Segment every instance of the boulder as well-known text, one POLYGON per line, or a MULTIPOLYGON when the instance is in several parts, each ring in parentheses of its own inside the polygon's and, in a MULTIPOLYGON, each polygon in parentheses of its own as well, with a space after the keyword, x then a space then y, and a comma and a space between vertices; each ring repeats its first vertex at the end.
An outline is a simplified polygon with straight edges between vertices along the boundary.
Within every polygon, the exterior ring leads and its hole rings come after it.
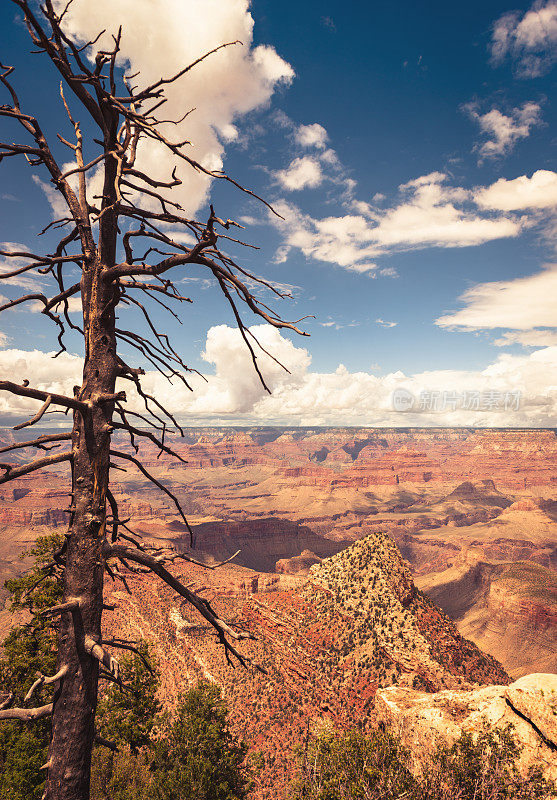
POLYGON ((509 686, 491 685, 465 691, 447 690, 434 693, 427 693, 396 685, 377 690, 375 704, 378 720, 401 739, 402 743, 411 753, 413 771, 419 775, 421 766, 439 745, 450 747, 465 733, 478 734, 486 727, 502 731, 510 724, 515 738, 521 748, 518 764, 519 771, 525 775, 531 766, 542 766, 545 778, 557 781, 557 675, 535 674, 521 678, 509 686))
POLYGON ((516 713, 525 718, 537 729, 548 744, 553 745, 557 751, 557 675, 551 674, 536 673, 522 677, 506 688, 505 693, 506 699, 516 713))

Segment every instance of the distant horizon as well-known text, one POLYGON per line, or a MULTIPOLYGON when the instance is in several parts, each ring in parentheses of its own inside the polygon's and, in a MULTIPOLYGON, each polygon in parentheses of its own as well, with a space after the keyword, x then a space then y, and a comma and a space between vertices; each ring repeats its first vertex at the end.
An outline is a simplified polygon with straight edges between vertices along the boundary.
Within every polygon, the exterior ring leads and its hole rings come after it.
MULTIPOLYGON (((327 424, 329 425, 289 425, 275 424, 261 425, 242 423, 235 424, 199 423, 180 423, 183 430, 230 430, 267 431, 278 430, 282 431, 295 430, 351 430, 356 431, 363 430, 403 432, 430 431, 490 431, 494 432, 507 431, 535 432, 540 431, 553 431, 557 436, 557 426, 468 426, 464 425, 446 426, 425 425, 419 426, 388 426, 327 424)), ((0 425, 0 432, 9 432, 16 433, 20 439, 24 439, 29 436, 28 431, 14 431, 13 427, 6 425, 0 425)), ((62 425, 42 426, 33 428, 37 435, 43 430, 59 429, 62 425)), ((166 429, 166 435, 180 435, 178 430, 166 429)), ((138 430, 147 429, 148 426, 138 425, 138 430)), ((115 431, 115 435, 125 432, 115 431)))

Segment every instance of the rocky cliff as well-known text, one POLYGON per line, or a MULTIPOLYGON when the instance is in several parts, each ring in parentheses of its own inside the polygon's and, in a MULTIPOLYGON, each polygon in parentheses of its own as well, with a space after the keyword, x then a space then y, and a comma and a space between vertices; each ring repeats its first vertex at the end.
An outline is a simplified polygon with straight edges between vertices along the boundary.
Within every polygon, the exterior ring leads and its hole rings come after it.
POLYGON ((502 732, 508 730, 521 749, 518 766, 523 776, 532 767, 541 768, 547 779, 557 782, 557 676, 553 674, 530 674, 507 686, 494 685, 466 691, 445 691, 429 694, 398 686, 392 686, 377 692, 376 701, 377 718, 400 738, 411 754, 414 771, 419 775, 424 764, 439 745, 450 747, 466 732, 476 737, 485 729, 502 732))

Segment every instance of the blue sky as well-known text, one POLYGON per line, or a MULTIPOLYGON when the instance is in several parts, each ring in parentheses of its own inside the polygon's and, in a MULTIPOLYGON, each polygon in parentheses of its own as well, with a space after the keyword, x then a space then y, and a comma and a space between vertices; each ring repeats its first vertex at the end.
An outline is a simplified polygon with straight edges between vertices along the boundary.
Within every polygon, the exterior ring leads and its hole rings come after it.
MULTIPOLYGON (((183 277, 195 303, 183 312, 183 327, 167 323, 193 366, 217 377, 212 396, 204 396, 207 420, 337 424, 557 424, 557 328, 555 263, 556 215, 554 64, 557 42, 557 3, 470 2, 466 6, 435 2, 252 2, 169 0, 166 10, 178 4, 183 17, 162 13, 160 2, 101 1, 70 18, 73 34, 83 36, 135 8, 128 38, 130 59, 148 69, 164 68, 171 56, 187 61, 200 43, 240 33, 247 56, 223 73, 216 56, 214 71, 185 81, 172 102, 177 106, 198 106, 196 132, 207 154, 213 145, 229 173, 270 200, 286 219, 271 218, 263 207, 225 186, 194 187, 190 195, 192 213, 206 214, 206 189, 221 215, 245 221, 247 239, 262 249, 241 253, 245 266, 273 281, 292 287, 293 300, 283 302, 285 316, 316 315, 304 324, 312 339, 274 342, 291 358, 295 382, 276 376, 274 401, 253 388, 233 386, 235 372, 248 368, 239 352, 231 375, 219 357, 219 335, 207 336, 212 328, 229 338, 230 316, 221 298, 198 269, 183 277), (451 408, 437 414, 393 414, 388 397, 400 383, 417 396, 426 390, 520 391, 522 407, 489 415, 451 408), (168 41, 168 53, 145 55, 145 37, 168 41), (209 100, 209 110, 199 110, 199 98, 209 100), (183 20, 182 35, 172 29, 183 20)), ((52 133, 59 128, 58 80, 43 57, 26 55, 27 37, 8 2, 0 10, 3 62, 17 65, 16 82, 26 103, 52 133)), ((52 218, 49 201, 24 164, 10 158, 2 165, 0 239, 37 249, 35 233, 52 218)), ((22 359, 29 370, 33 361, 21 353, 52 348, 51 330, 39 314, 19 311, 2 315, 6 370, 22 359)), ((13 298, 21 287, 6 286, 1 293, 13 298)), ((80 356, 80 342, 70 338, 70 352, 80 356)), ((192 406, 192 420, 206 416, 192 406)))

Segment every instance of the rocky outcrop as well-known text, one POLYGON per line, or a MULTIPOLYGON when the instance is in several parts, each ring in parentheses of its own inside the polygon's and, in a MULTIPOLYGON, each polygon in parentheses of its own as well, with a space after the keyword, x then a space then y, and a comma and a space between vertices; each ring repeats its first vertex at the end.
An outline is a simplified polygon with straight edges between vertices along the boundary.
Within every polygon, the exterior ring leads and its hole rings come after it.
POLYGON ((275 567, 277 572, 285 574, 308 574, 312 566, 321 562, 321 558, 311 551, 306 549, 298 556, 294 556, 291 558, 277 560, 275 567))
MULTIPOLYGON (((523 677, 506 688, 505 695, 507 701, 515 712, 524 719, 529 721, 534 728, 538 731, 545 743, 557 750, 557 674, 530 674, 523 677)), ((557 753, 555 757, 557 763, 557 753)))
POLYGON ((512 734, 522 749, 517 766, 524 775, 530 767, 541 766, 547 779, 557 780, 557 674, 534 674, 522 678, 509 686, 487 686, 468 691, 445 691, 429 694, 399 686, 391 686, 376 692, 375 707, 379 721, 400 737, 411 754, 414 770, 419 773, 427 758, 440 745, 451 746, 464 733, 478 735, 486 727, 496 732, 505 730, 510 725, 512 734))
POLYGON ((161 700, 171 708, 180 692, 200 677, 220 685, 231 709, 230 722, 233 732, 247 741, 265 762, 253 793, 254 800, 279 800, 285 797, 296 763, 295 751, 307 740, 307 731, 325 715, 339 731, 361 725, 364 730, 373 723, 373 703, 376 689, 402 678, 410 684, 435 690, 438 686, 469 688, 472 682, 506 681, 505 673, 495 661, 461 638, 449 619, 415 589, 409 570, 388 536, 373 536, 316 565, 308 578, 284 574, 264 575, 230 563, 212 572, 177 560, 172 566, 173 573, 208 598, 218 615, 253 635, 239 645, 246 657, 263 669, 231 670, 212 630, 202 622, 197 611, 153 575, 127 573, 131 594, 125 594, 120 584, 106 584, 106 602, 117 607, 104 618, 106 633, 132 639, 142 637, 151 643, 162 674, 161 700))

